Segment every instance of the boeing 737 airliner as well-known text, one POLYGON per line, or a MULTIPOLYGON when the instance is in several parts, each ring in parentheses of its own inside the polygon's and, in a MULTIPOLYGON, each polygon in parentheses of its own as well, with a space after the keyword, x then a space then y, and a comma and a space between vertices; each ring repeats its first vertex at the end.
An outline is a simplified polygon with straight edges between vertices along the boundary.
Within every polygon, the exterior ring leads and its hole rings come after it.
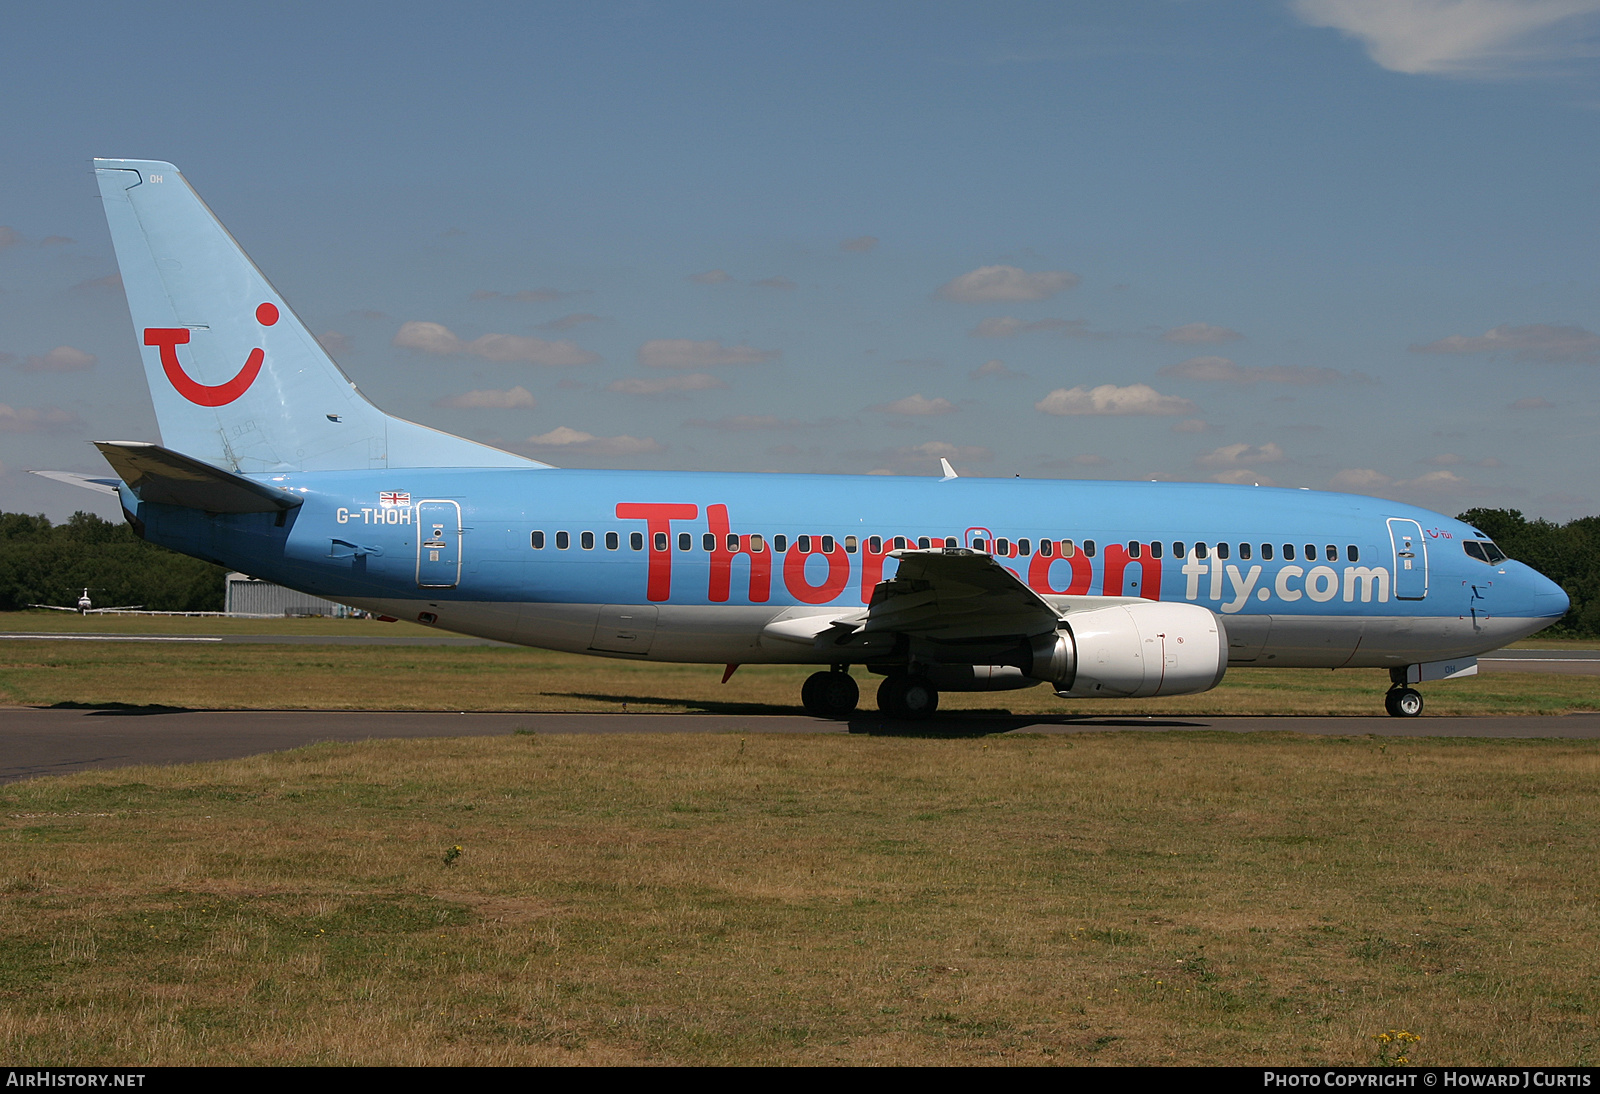
POLYGON ((961 479, 949 465, 928 478, 562 470, 386 415, 366 402, 171 163, 98 159, 94 163, 163 441, 96 442, 119 478, 53 477, 117 494, 130 525, 148 541, 381 615, 531 646, 647 661, 817 664, 800 697, 812 713, 842 718, 858 705, 855 666, 882 677, 876 702, 889 715, 927 717, 942 690, 999 690, 1048 684, 1062 697, 1142 697, 1206 691, 1231 665, 1390 668, 1393 685, 1385 706, 1397 717, 1420 714, 1423 698, 1409 683, 1475 672, 1475 656, 1549 625, 1568 609, 1564 592, 1461 521, 1399 503, 1342 494, 1206 484, 961 479))

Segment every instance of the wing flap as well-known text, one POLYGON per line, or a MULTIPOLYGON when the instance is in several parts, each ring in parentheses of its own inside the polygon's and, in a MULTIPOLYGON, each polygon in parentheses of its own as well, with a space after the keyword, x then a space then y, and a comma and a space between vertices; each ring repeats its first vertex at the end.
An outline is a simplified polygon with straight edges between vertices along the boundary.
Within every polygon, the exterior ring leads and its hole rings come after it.
POLYGON ((987 553, 961 548, 891 552, 900 565, 895 576, 875 587, 864 631, 887 631, 948 641, 991 638, 1004 635, 1030 635, 1054 631, 1061 617, 1055 609, 987 553))

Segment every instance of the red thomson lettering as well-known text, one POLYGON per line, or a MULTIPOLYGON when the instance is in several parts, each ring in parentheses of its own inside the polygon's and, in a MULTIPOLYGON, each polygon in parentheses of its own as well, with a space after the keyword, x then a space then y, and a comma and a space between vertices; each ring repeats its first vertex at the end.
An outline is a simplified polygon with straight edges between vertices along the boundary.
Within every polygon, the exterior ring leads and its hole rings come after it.
POLYGON ((647 573, 647 599, 652 602, 661 602, 670 599, 672 548, 671 522, 675 520, 692 520, 698 517, 699 507, 692 503, 617 503, 615 516, 622 520, 644 520, 647 525, 648 568, 647 573), (665 534, 665 550, 657 550, 656 533, 665 534))
POLYGON ((1088 595, 1092 576, 1092 565, 1090 559, 1080 551, 1076 551, 1069 557, 1061 557, 1059 544, 1054 554, 1035 553, 1029 566, 1028 586, 1036 592, 1057 595, 1088 595), (1070 572, 1069 585, 1063 589, 1057 589, 1051 584, 1052 566, 1058 563, 1069 565, 1070 572))
POLYGON ((730 597, 733 561, 739 553, 749 557, 749 582, 748 599, 753 603, 764 603, 770 599, 772 562, 771 549, 754 552, 751 535, 741 535, 738 539, 738 547, 730 550, 727 545, 727 539, 731 531, 727 505, 711 504, 706 509, 708 526, 715 542, 710 557, 708 599, 713 602, 726 602, 730 597))
POLYGON ((870 604, 875 586, 883 580, 883 572, 886 558, 893 549, 891 537, 882 537, 882 551, 874 552, 870 548, 871 537, 863 537, 860 548, 861 563, 862 567, 860 589, 861 603, 870 604))
POLYGON ((1148 544, 1139 558, 1130 556, 1124 544, 1113 543, 1106 546, 1105 551, 1102 595, 1111 596, 1124 595, 1124 575, 1127 567, 1131 562, 1140 566, 1140 583, 1137 594, 1144 599, 1160 600, 1161 572, 1161 561, 1150 557, 1148 544))
POLYGON ((811 536, 812 549, 806 553, 800 550, 797 537, 795 543, 786 554, 783 570, 786 589, 800 602, 810 604, 824 604, 836 599, 849 583, 850 573, 849 555, 837 541, 831 553, 823 554, 820 545, 821 536, 811 536), (827 576, 819 587, 808 584, 805 571, 807 560, 813 554, 822 554, 828 564, 827 576))

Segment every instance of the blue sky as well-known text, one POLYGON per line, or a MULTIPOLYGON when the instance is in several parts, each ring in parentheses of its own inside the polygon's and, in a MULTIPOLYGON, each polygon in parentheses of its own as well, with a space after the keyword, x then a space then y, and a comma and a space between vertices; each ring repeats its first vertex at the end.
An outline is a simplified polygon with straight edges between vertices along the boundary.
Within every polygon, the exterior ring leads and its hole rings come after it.
POLYGON ((173 160, 371 399, 394 413, 567 466, 935 474, 944 455, 965 475, 1257 482, 1382 494, 1453 513, 1471 505, 1507 506, 1558 520, 1600 512, 1595 466, 1600 358, 1596 234, 1600 0, 1133 0, 1119 3, 891 4, 32 5, 9 12, 0 156, 0 508, 64 516, 98 498, 21 472, 33 467, 102 472, 91 438, 158 438, 88 161, 93 155, 173 160))

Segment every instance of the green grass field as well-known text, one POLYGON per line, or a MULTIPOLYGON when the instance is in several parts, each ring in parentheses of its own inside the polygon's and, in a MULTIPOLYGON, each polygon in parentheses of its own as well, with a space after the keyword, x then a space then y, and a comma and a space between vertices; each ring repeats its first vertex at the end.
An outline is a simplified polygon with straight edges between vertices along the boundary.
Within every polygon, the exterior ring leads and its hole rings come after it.
POLYGON ((1368 1064, 1380 1058, 1375 1036, 1396 1027, 1421 1035, 1414 1063, 1592 1065, 1599 1050, 1600 975, 1595 972, 1600 743, 1167 734, 982 739, 763 736, 515 737, 330 745, 218 764, 93 772, 0 787, 0 1052, 12 1065, 622 1063, 1179 1063, 1368 1064))
MULTIPOLYGON (((83 642, 6 640, 0 644, 0 703, 165 705, 206 709, 408 709, 412 710, 798 713, 800 684, 812 669, 798 666, 745 666, 724 686, 721 666, 652 664, 509 647, 407 647, 83 642)), ((1232 669, 1220 687, 1205 694, 1136 701, 1062 701, 1044 686, 1022 691, 942 694, 941 709, 951 711, 1009 711, 1017 713, 1227 715, 1304 714, 1379 715, 1389 682, 1385 670, 1232 669)), ((413 624, 350 620, 239 620, 169 617, 81 617, 63 612, 0 614, 0 632, 353 635, 406 636, 439 633, 413 624)), ((1428 714, 1553 714, 1600 709, 1600 677, 1505 674, 1423 685, 1428 714)), ((857 669, 863 708, 872 709, 878 678, 857 669)))

